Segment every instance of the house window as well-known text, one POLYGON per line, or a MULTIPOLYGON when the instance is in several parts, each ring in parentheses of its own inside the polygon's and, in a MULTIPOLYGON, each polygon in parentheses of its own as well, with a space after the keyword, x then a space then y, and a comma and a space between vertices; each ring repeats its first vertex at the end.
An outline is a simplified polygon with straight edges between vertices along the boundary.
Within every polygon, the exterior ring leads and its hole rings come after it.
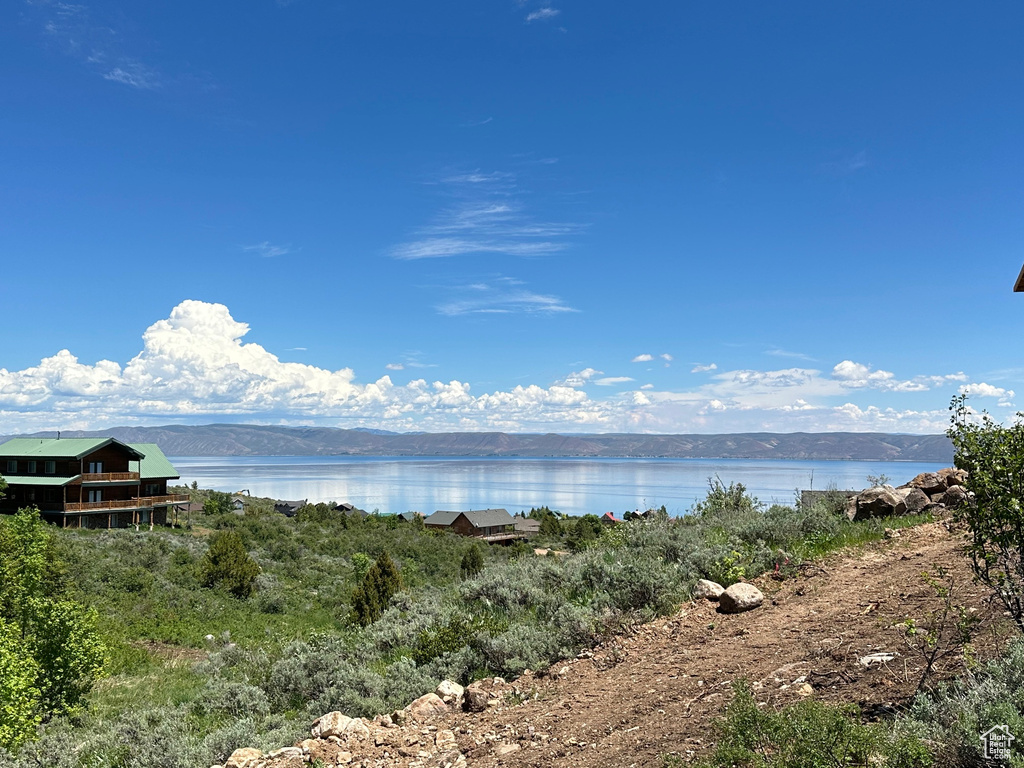
POLYGON ((144 496, 155 496, 159 494, 160 489, 159 484, 146 484, 144 487, 144 496))
POLYGON ((37 462, 34 460, 28 460, 27 463, 27 474, 35 474, 37 471, 37 462))
POLYGON ((97 462, 89 462, 88 467, 88 473, 103 473, 103 464, 102 460, 97 462))
POLYGON ((139 522, 142 524, 149 524, 150 520, 150 510, 141 510, 139 514, 139 522))
POLYGON ((46 460, 45 463, 45 474, 55 474, 56 470, 56 462, 52 460, 46 460))
POLYGON ((7 460, 6 464, 7 468, 6 470, 8 474, 16 474, 17 472, 18 463, 17 460, 7 460))
POLYGON ((101 488, 96 490, 88 490, 88 502, 98 502, 102 501, 102 492, 101 488))
POLYGON ((44 492, 44 500, 47 502, 54 502, 58 500, 57 497, 56 490, 52 488, 46 488, 44 492))

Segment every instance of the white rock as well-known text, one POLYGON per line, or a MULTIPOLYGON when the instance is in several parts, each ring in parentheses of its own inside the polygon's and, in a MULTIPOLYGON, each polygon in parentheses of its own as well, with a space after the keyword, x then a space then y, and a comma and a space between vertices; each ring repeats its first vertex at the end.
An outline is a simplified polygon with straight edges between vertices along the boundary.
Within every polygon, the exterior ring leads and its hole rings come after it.
POLYGON ((353 720, 339 711, 333 711, 322 716, 313 724, 312 731, 312 735, 316 738, 330 738, 331 736, 340 737, 346 730, 353 720))
POLYGON ((732 585, 723 592, 719 598, 719 609, 724 613, 737 613, 750 610, 762 605, 764 598, 763 593, 752 584, 741 582, 732 585))
POLYGON ((443 680, 437 687, 434 693, 447 704, 455 708, 460 707, 464 693, 464 687, 450 680, 443 680))
POLYGON ((884 664, 894 660, 898 654, 894 653, 888 653, 881 652, 877 653, 869 654, 859 659, 859 663, 865 667, 870 667, 876 664, 884 664))
POLYGON ((250 768, 256 764, 262 756, 262 752, 254 748, 241 748, 235 750, 224 764, 224 768, 250 768))
POLYGON ((701 579, 695 584, 692 595, 694 599, 706 599, 712 601, 717 601, 725 590, 720 584, 706 579, 701 579))

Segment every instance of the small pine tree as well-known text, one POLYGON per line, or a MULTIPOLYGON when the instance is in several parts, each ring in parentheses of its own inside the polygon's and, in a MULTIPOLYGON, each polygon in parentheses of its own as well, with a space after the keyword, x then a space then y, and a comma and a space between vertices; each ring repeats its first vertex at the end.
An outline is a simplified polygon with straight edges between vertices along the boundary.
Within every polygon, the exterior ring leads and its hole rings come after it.
POLYGON ((258 565, 249 555, 240 536, 236 531, 227 530, 215 533, 211 538, 209 548, 204 559, 201 571, 203 584, 207 587, 222 586, 237 598, 245 598, 252 594, 256 578, 261 570, 258 565))
POLYGON ((474 543, 467 551, 464 555, 461 562, 460 569, 463 578, 471 577, 480 573, 484 567, 484 557, 478 544, 474 543))
POLYGON ((365 627, 379 619, 386 609, 393 595, 402 590, 402 581, 399 571, 387 552, 382 552, 367 573, 361 584, 354 591, 352 597, 352 607, 355 621, 365 627))

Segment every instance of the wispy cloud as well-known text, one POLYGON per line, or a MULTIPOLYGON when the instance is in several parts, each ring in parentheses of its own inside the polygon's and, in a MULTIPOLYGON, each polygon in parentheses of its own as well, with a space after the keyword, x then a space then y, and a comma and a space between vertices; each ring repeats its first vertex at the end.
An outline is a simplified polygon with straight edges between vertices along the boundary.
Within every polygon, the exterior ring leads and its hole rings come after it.
POLYGON ((526 20, 528 23, 534 21, 550 19, 560 15, 560 10, 549 7, 543 7, 527 14, 526 20))
POLYGON ((456 289, 461 296, 437 306, 437 310, 441 315, 453 316, 479 314, 560 314, 580 311, 567 305, 560 297, 536 293, 525 288, 522 282, 513 278, 501 277, 489 282, 475 282, 456 289))
POLYGON ((776 347, 773 347, 765 350, 764 354, 777 357, 790 358, 811 361, 816 360, 809 355, 799 352, 790 351, 776 347))
POLYGON ((642 354, 638 354, 630 361, 634 363, 643 362, 649 362, 653 360, 653 355, 646 353, 642 354))
POLYGON ((658 356, 662 359, 667 362, 670 362, 674 360, 674 358, 671 354, 667 353, 663 353, 658 356))
POLYGON ((527 195, 518 186, 517 175, 507 172, 474 170, 447 175, 435 182, 447 196, 455 198, 457 202, 442 209, 432 223, 421 228, 413 239, 395 246, 389 251, 392 257, 401 260, 444 258, 474 254, 497 254, 519 257, 539 257, 557 253, 569 247, 566 238, 581 231, 583 227, 575 223, 537 220, 526 212, 523 200, 527 195))
POLYGON ((401 371, 405 369, 404 364, 400 363, 389 363, 385 365, 386 370, 397 371, 401 371))
POLYGON ((555 253, 563 249, 565 244, 546 242, 531 243, 523 242, 477 240, 459 238, 435 238, 404 244, 395 248, 392 253, 394 258, 402 260, 415 260, 429 258, 444 258, 467 254, 494 253, 523 257, 545 255, 555 253))
POLYGON ((596 380, 595 383, 600 386, 611 386, 619 384, 631 382, 635 380, 631 377, 625 376, 619 376, 617 377, 604 377, 596 380))
POLYGON ((717 370, 718 366, 714 363, 708 364, 707 365, 696 363, 691 370, 691 373, 699 373, 712 371, 717 370))
POLYGON ((46 40, 59 47, 63 53, 87 66, 106 80, 140 90, 153 90, 163 86, 165 78, 158 70, 131 53, 132 40, 107 19, 96 18, 89 6, 79 3, 55 2, 51 0, 26 0, 27 13, 32 20, 39 24, 46 40))
POLYGON ((153 71, 136 62, 125 61, 122 66, 117 66, 102 75, 104 79, 130 86, 139 89, 152 89, 160 86, 159 76, 153 71))
POLYGON ((825 171, 844 175, 854 173, 868 166, 868 162, 867 150, 862 150, 852 155, 834 161, 823 163, 821 168, 825 171))
POLYGON ((242 249, 247 252, 251 252, 265 258, 271 258, 286 255, 293 252, 291 245, 275 245, 267 241, 251 245, 242 246, 242 249))

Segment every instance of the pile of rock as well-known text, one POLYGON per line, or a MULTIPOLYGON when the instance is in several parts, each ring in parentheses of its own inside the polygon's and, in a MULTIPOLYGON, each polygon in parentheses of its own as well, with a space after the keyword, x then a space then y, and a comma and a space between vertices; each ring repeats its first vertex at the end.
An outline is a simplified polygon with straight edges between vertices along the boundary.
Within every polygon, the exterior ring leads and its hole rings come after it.
POLYGON ((874 517, 895 516, 928 512, 939 514, 962 505, 972 497, 964 486, 967 478, 966 471, 954 468, 946 468, 933 473, 921 473, 906 484, 896 487, 889 485, 874 486, 848 498, 845 511, 849 520, 861 520, 874 517))
POLYGON ((338 711, 325 714, 312 723, 311 737, 292 746, 266 753, 254 748, 243 748, 234 751, 224 764, 211 768, 302 768, 313 763, 329 766, 386 766, 390 768, 464 768, 467 762, 457 738, 456 716, 460 711, 480 712, 500 706, 507 695, 516 691, 500 678, 477 680, 466 688, 452 681, 444 681, 432 692, 420 697, 401 710, 371 719, 349 717, 338 711))

